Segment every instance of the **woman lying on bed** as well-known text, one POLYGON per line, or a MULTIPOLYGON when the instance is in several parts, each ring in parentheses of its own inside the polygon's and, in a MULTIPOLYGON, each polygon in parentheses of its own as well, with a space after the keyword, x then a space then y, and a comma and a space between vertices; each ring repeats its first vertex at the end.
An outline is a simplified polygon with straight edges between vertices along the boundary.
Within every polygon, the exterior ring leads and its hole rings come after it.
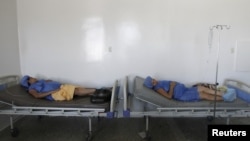
POLYGON ((33 77, 26 75, 21 79, 20 84, 25 88, 26 88, 30 95, 31 94, 33 97, 38 98, 44 98, 51 101, 57 100, 55 101, 72 100, 74 96, 91 96, 91 98, 98 98, 105 100, 109 100, 110 96, 110 94, 106 93, 101 93, 101 95, 100 96, 100 91, 103 91, 103 89, 87 88, 79 87, 74 85, 68 84, 63 84, 59 82, 50 80, 45 80, 41 79, 39 80, 33 77))
POLYGON ((232 101, 236 98, 236 94, 235 91, 232 91, 224 93, 220 91, 216 91, 212 89, 207 88, 203 86, 189 87, 189 88, 184 85, 184 84, 177 82, 173 81, 161 80, 163 81, 158 81, 149 76, 145 78, 144 84, 145 86, 156 91, 156 92, 169 99, 173 99, 181 101, 190 101, 209 100, 214 100, 215 98, 215 94, 217 95, 216 98, 217 101, 232 101))

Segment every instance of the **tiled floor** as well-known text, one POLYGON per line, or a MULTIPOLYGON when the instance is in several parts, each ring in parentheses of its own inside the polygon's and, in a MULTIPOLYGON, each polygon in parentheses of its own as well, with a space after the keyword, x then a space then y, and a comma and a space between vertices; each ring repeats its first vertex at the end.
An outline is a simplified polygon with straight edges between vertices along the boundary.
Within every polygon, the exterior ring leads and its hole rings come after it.
MULTIPOLYGON (((26 116, 15 123, 15 127, 17 127, 19 131, 18 137, 11 137, 9 127, 0 132, 0 139, 4 141, 45 141, 81 141, 86 140, 86 136, 88 132, 88 118, 70 117, 45 117, 39 118, 36 116, 26 116)), ((227 122, 226 118, 218 119, 214 119, 213 121, 209 121, 205 118, 149 118, 149 134, 152 141, 166 141, 164 140, 172 141, 207 141, 207 126, 210 124, 226 124, 227 122)), ((145 131, 145 118, 119 118, 115 119, 99 118, 93 118, 92 122, 93 132, 92 141, 139 141, 143 140, 139 135, 140 132, 145 131)), ((230 118, 230 124, 245 124, 250 125, 250 118, 230 118)))

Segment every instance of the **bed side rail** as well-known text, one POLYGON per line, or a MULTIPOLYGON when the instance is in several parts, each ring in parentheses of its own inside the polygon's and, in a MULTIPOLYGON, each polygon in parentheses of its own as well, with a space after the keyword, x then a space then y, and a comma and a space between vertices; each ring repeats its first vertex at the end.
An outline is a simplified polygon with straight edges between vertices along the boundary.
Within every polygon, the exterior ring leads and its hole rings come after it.
POLYGON ((33 107, 15 106, 13 105, 11 108, 0 110, 0 115, 38 115, 57 116, 72 116, 89 117, 100 116, 105 110, 106 109, 100 108, 68 108, 50 107, 33 107))
MULTIPOLYGON (((206 107, 208 108, 200 107, 172 107, 167 108, 167 107, 165 108, 157 108, 157 110, 150 111, 144 112, 142 112, 130 113, 135 117, 149 116, 154 117, 205 117, 214 116, 214 108, 212 107, 206 107)), ((216 108, 216 116, 214 117, 249 117, 250 115, 250 111, 248 107, 220 107, 216 108)))
POLYGON ((7 75, 9 76, 4 76, 0 77, 0 90, 2 90, 8 87, 15 85, 19 83, 19 76, 17 75, 7 75))
POLYGON ((115 113, 115 109, 118 101, 119 89, 118 80, 115 80, 114 84, 113 85, 112 93, 110 105, 110 110, 107 114, 108 119, 109 118, 113 118, 115 113))

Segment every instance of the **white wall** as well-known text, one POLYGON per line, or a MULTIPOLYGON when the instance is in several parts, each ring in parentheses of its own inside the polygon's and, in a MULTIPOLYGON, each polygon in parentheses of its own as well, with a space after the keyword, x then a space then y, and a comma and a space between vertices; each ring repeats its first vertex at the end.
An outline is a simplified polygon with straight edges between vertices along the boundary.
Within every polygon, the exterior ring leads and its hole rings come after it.
POLYGON ((234 51, 236 40, 250 39, 250 17, 249 0, 135 0, 24 0, 17 0, 19 38, 19 42, 21 58, 21 68, 22 74, 27 74, 39 77, 46 77, 91 86, 101 86, 110 85, 116 79, 122 78, 126 75, 132 76, 137 75, 143 76, 150 75, 162 79, 172 79, 186 83, 191 83, 199 81, 211 82, 215 82, 217 42, 218 35, 215 31, 214 36, 213 48, 209 51, 208 44, 208 37, 209 27, 218 24, 226 24, 231 25, 231 29, 221 31, 221 45, 219 64, 219 82, 226 78, 236 78, 250 83, 249 72, 235 72, 233 68, 234 56, 234 51))
POLYGON ((21 73, 20 68, 20 64, 18 44, 17 24, 17 20, 16 1, 14 0, 1 0, 0 3, 0 67, 0 76, 10 75, 17 74, 15 75, 20 75, 21 73))

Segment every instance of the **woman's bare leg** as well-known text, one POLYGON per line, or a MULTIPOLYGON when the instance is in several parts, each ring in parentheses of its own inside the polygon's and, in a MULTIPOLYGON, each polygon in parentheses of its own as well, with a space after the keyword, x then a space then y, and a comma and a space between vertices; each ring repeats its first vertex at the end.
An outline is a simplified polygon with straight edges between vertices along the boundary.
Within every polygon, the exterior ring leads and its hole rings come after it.
POLYGON ((215 93, 219 96, 222 96, 223 94, 224 93, 217 90, 217 92, 214 92, 216 91, 211 89, 201 86, 196 87, 198 88, 198 92, 201 93, 201 92, 214 95, 215 93))
MULTIPOLYGON (((200 92, 199 95, 201 99, 205 100, 214 101, 215 99, 215 95, 209 94, 204 92, 200 92)), ((216 97, 216 101, 223 101, 223 97, 218 95, 216 97)))
POLYGON ((75 95, 82 96, 86 96, 91 95, 97 90, 94 88, 88 88, 76 87, 74 93, 75 95))

